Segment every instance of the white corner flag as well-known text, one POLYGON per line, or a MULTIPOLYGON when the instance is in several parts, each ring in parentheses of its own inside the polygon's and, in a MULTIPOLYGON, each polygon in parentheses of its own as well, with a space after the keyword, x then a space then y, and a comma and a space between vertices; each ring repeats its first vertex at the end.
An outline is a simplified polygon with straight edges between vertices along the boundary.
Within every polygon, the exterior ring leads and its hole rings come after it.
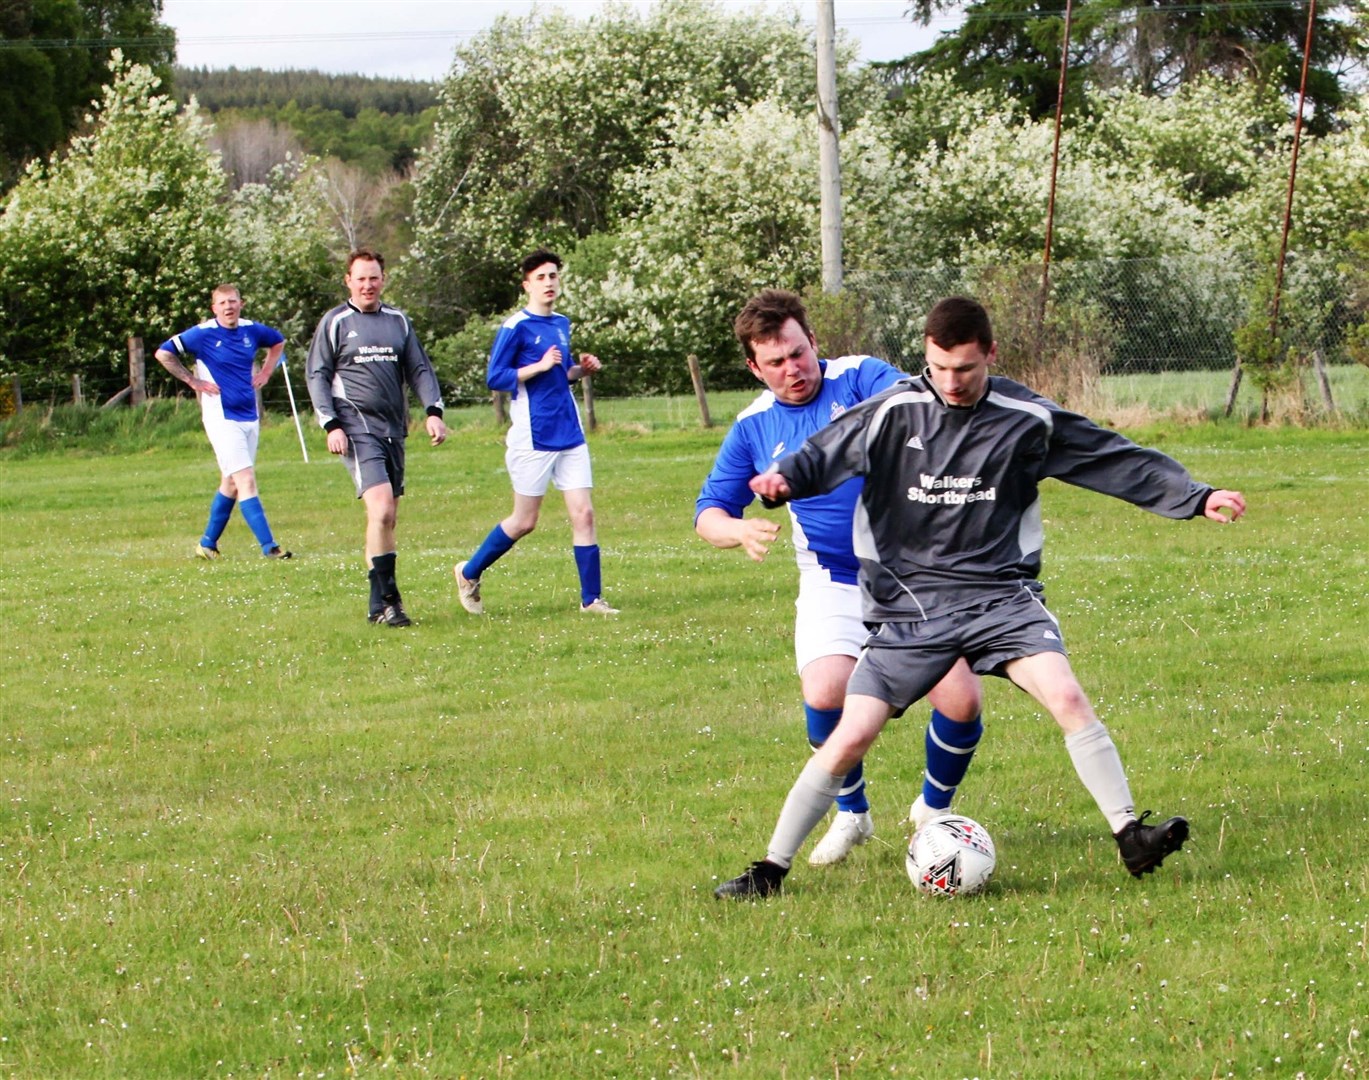
POLYGON ((280 366, 284 375, 293 419, 297 432, 304 462, 308 464, 309 460, 306 444, 298 414, 289 376, 285 353, 281 353, 280 366))

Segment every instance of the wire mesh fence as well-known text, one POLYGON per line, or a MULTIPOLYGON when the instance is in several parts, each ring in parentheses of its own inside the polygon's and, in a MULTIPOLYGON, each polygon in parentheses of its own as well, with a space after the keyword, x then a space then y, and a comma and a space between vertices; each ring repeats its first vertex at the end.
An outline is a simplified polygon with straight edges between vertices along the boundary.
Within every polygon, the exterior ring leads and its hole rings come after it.
MULTIPOLYGON (((1006 339, 1038 351, 1028 373, 1049 375, 1055 366, 1085 361, 1091 373, 1116 388, 1119 376, 1182 375, 1207 398, 1196 407, 1221 407, 1237 363, 1236 332, 1245 323, 1267 317, 1273 272, 1270 263, 1227 252, 1130 260, 1061 260, 1050 265, 1048 303, 1042 308, 1043 265, 943 266, 851 274, 845 284, 860 297, 865 349, 911 370, 922 364, 922 319, 938 298, 954 294, 975 296, 989 309, 1001 347, 1006 339), (1051 332, 1039 333, 1043 321, 1051 332)), ((1293 254, 1286 261, 1277 329, 1283 345, 1310 368, 1327 369, 1332 383, 1354 363, 1346 348, 1348 331, 1366 318, 1356 307, 1352 275, 1335 256, 1293 254)))

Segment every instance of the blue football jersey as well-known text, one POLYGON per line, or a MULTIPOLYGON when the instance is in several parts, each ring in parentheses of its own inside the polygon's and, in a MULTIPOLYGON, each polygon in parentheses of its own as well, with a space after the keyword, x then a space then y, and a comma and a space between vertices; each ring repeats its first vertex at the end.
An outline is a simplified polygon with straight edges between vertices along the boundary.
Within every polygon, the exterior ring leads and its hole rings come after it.
POLYGON ((508 318, 496 334, 487 366, 487 384, 492 390, 510 392, 511 396, 511 425, 506 442, 510 449, 558 451, 581 445, 586 441, 567 373, 577 362, 571 351, 569 319, 562 315, 539 316, 522 309, 508 318), (539 374, 521 383, 517 377, 518 369, 537 363, 551 346, 558 346, 563 354, 560 367, 539 374))
POLYGON ((216 319, 210 319, 169 339, 158 348, 174 354, 183 359, 191 355, 207 371, 209 380, 220 388, 219 402, 225 419, 240 421, 257 421, 256 394, 251 382, 253 364, 258 350, 271 347, 283 341, 283 335, 274 328, 242 318, 232 329, 221 326, 216 319))
MULTIPOLYGON (((725 437, 714 464, 696 501, 695 516, 711 506, 720 508, 738 518, 755 497, 748 485, 752 477, 769 469, 776 460, 797 450, 805 440, 851 407, 887 389, 905 375, 884 361, 864 355, 819 362, 823 377, 818 394, 804 405, 788 405, 777 400, 767 389, 740 414, 725 437)), ((862 487, 861 478, 852 478, 830 493, 788 502, 799 568, 823 567, 834 581, 855 585, 859 569, 852 542, 852 518, 862 487)))

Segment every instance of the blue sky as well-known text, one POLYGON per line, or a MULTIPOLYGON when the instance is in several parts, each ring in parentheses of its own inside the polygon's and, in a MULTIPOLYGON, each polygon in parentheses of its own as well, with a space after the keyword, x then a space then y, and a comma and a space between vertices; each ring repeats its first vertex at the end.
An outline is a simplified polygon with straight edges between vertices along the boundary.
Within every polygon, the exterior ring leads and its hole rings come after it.
MULTIPOLYGON (((180 64, 198 67, 316 68, 322 71, 436 79, 448 71, 454 47, 488 27, 499 14, 526 14, 536 6, 531 0, 236 0, 165 0, 163 19, 178 31, 180 64)), ((929 46, 937 32, 953 28, 957 20, 949 18, 926 29, 903 17, 907 0, 834 0, 837 26, 859 44, 863 60, 893 59, 929 46)), ((816 22, 816 0, 720 0, 726 9, 746 10, 758 6, 778 11, 797 10, 806 24, 816 22)), ((598 12, 602 0, 560 0, 540 8, 560 8, 579 18, 598 12)), ((647 9, 646 0, 633 0, 634 6, 647 9)))

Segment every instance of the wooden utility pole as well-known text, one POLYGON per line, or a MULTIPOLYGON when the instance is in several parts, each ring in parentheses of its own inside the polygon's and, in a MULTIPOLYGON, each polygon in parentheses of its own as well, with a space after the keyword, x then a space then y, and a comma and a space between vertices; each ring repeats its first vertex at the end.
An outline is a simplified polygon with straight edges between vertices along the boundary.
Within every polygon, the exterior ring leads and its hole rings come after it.
POLYGON ((834 0, 817 0, 817 85, 820 167, 820 219, 822 282, 824 293, 838 293, 843 283, 842 220, 839 144, 839 124, 836 83, 834 0))
MULTIPOLYGON (((1316 0, 1309 0, 1303 60, 1287 188, 1285 208, 1270 317, 1270 337, 1277 342, 1278 334, 1279 312, 1295 191, 1297 168, 1306 102, 1306 86, 1313 41, 1316 12, 1316 0)), ((1242 361, 1237 357, 1223 415, 1230 416, 1234 408, 1243 373, 1242 361)), ((1268 420, 1269 396, 1267 388, 1262 395, 1261 419, 1268 420)))

